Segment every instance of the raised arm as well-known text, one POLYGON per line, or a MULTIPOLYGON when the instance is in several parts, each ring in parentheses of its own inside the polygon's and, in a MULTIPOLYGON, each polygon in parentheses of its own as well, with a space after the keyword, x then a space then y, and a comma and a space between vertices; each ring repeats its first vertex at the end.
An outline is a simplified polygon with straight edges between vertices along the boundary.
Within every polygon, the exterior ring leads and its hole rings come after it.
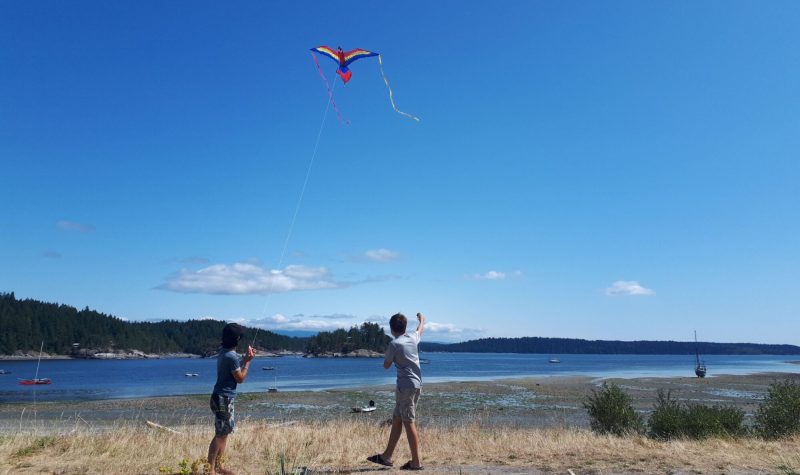
POLYGON ((424 324, 425 318, 423 314, 421 313, 417 313, 416 315, 418 319, 419 323, 418 324, 417 330, 416 330, 420 338, 422 334, 424 329, 424 324))
POLYGON ((255 355, 255 349, 248 345, 248 350, 242 360, 242 364, 240 368, 232 371, 232 375, 237 383, 243 383, 248 375, 249 369, 250 364, 255 355))

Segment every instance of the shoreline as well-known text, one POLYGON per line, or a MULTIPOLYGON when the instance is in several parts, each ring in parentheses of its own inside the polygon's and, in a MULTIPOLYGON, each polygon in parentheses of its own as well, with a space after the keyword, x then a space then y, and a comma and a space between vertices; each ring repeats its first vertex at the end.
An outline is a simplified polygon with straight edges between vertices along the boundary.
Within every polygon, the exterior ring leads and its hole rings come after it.
MULTIPOLYGON (((659 390, 671 391, 675 400, 711 405, 731 405, 742 409, 750 419, 772 383, 779 380, 800 381, 799 373, 758 373, 749 375, 722 375, 706 379, 686 377, 603 378, 569 375, 505 379, 489 381, 456 381, 424 384, 419 414, 421 425, 456 426, 477 420, 491 427, 541 428, 546 427, 569 427, 588 428, 588 419, 583 404, 586 398, 605 381, 615 383, 631 396, 635 409, 643 414, 649 412, 655 403, 659 390)), ((54 430, 72 427, 79 421, 89 427, 106 428, 130 421, 152 420, 165 425, 208 425, 210 418, 208 407, 209 393, 131 398, 81 400, 38 401, 34 406, 33 400, 4 401, 0 408, 0 434, 8 433, 19 428, 22 421, 31 418, 35 408, 37 423, 54 430)), ((265 420, 321 422, 355 418, 378 422, 390 417, 394 404, 394 384, 312 391, 258 392, 240 392, 237 396, 237 412, 243 420, 265 420), (365 406, 372 399, 379 409, 367 415, 353 415, 351 408, 365 406)))

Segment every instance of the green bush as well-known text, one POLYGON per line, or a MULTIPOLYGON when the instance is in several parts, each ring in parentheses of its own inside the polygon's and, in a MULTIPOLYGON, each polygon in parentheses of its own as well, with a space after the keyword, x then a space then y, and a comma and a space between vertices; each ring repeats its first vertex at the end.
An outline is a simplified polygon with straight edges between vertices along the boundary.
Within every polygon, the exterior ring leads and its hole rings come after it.
POLYGON ((657 401, 653 411, 650 416, 648 423, 650 436, 659 439, 668 439, 681 437, 683 433, 682 423, 683 421, 683 411, 680 403, 671 398, 671 392, 666 392, 661 388, 658 392, 657 401))
POLYGON ((744 411, 738 408, 731 406, 718 406, 688 405, 685 409, 685 426, 684 435, 689 438, 699 439, 703 438, 719 436, 737 437, 745 435, 747 431, 744 425, 744 411))
POLYGON ((800 384, 793 381, 787 380, 772 384, 765 399, 759 408, 755 416, 755 428, 761 436, 772 439, 800 433, 800 384))
POLYGON ((738 437, 747 433, 744 424, 744 412, 738 408, 722 406, 708 406, 697 404, 683 404, 671 398, 671 393, 659 390, 657 402, 649 419, 650 436, 659 439, 686 438, 699 439, 716 436, 738 437))
POLYGON ((590 425, 592 430, 599 433, 608 433, 616 435, 622 435, 642 432, 643 424, 641 416, 637 414, 631 404, 631 397, 615 384, 603 383, 601 390, 593 390, 593 394, 587 398, 583 405, 587 409, 590 420, 590 425))

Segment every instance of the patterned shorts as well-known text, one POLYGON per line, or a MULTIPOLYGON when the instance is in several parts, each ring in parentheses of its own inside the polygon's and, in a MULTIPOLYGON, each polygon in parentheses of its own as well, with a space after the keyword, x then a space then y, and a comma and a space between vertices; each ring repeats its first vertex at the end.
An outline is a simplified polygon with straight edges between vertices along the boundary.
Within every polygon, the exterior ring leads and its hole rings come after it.
POLYGON ((234 432, 235 428, 234 407, 234 398, 218 394, 212 394, 210 401, 210 407, 215 416, 215 435, 220 436, 224 436, 234 432))

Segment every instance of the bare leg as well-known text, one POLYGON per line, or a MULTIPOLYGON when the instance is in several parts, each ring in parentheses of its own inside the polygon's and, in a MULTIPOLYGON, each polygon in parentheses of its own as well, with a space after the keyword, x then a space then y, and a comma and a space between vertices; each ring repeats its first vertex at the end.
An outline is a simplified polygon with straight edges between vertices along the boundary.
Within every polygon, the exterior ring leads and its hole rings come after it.
POLYGON ((208 455, 208 461, 210 468, 209 475, 215 475, 218 473, 222 475, 228 475, 233 473, 220 467, 219 459, 223 456, 225 450, 227 439, 227 435, 223 436, 215 436, 210 443, 208 455))
POLYGON ((419 439, 415 423, 412 419, 412 421, 403 421, 403 424, 405 427, 410 450, 412 458, 411 463, 412 467, 416 468, 421 466, 420 462, 419 453, 419 439))
POLYGON ((385 451, 381 456, 385 462, 391 462, 394 451, 402 433, 403 425, 402 419, 399 417, 393 417, 392 426, 388 443, 385 451))

